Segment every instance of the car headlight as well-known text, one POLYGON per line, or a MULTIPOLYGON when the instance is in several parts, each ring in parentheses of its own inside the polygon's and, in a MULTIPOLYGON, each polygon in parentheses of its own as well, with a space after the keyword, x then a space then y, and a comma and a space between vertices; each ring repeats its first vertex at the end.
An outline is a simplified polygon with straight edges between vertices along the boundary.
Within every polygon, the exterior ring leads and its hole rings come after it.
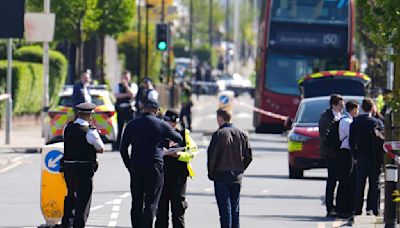
POLYGON ((306 136, 295 133, 293 133, 288 136, 288 137, 290 141, 300 142, 304 142, 310 139, 311 137, 306 136))

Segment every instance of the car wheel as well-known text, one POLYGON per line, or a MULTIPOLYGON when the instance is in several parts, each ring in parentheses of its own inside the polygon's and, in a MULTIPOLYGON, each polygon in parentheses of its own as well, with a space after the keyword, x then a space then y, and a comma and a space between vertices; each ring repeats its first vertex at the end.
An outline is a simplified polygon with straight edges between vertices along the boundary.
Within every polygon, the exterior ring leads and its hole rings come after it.
POLYGON ((304 176, 304 170, 297 168, 295 168, 289 165, 289 178, 292 179, 302 179, 304 176))

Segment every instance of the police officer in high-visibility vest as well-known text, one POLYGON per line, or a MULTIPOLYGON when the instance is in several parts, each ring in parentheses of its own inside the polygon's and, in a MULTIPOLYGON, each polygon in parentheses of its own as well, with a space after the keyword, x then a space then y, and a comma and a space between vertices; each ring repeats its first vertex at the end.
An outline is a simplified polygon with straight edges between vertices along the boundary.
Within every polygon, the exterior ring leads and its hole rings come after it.
POLYGON ((64 202, 64 214, 61 227, 65 228, 69 227, 78 228, 84 227, 89 213, 93 185, 92 180, 93 176, 97 169, 98 165, 96 159, 96 153, 103 153, 104 145, 96 128, 90 125, 90 123, 95 105, 91 103, 82 103, 76 106, 77 110, 77 117, 75 121, 68 123, 64 130, 64 156, 61 165, 67 187, 68 192, 64 202), (71 220, 73 220, 73 225, 71 224, 71 220))
POLYGON ((165 166, 164 181, 161 197, 159 203, 155 228, 167 228, 169 223, 169 205, 171 205, 172 219, 172 224, 174 228, 180 228, 185 227, 184 216, 185 210, 187 207, 187 202, 185 201, 187 176, 193 177, 194 175, 191 166, 189 162, 193 159, 197 151, 197 147, 193 140, 190 137, 190 131, 186 129, 182 130, 178 129, 177 126, 179 122, 179 114, 173 111, 169 110, 164 114, 164 120, 173 128, 178 132, 179 132, 184 140, 179 144, 167 139, 164 143, 165 150, 164 155, 164 164, 165 166), (172 148, 182 149, 180 151, 166 150, 172 148))

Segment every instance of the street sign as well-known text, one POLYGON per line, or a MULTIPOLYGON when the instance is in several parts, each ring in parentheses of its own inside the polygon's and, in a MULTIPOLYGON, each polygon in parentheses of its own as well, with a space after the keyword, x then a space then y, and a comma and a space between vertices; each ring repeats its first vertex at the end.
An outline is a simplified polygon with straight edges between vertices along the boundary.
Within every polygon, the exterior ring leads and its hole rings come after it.
POLYGON ((63 156, 63 143, 57 143, 55 144, 47 145, 42 148, 41 182, 40 201, 41 210, 44 217, 47 225, 51 227, 56 224, 60 222, 64 212, 64 199, 67 193, 67 190, 63 174, 59 172, 60 168, 60 161, 63 156))
POLYGON ((60 160, 62 159, 63 155, 61 151, 57 150, 53 150, 49 152, 48 152, 45 158, 45 164, 48 171, 53 172, 59 172, 60 168, 60 160))
POLYGON ((26 13, 25 15, 24 24, 26 33, 25 33, 27 42, 28 41, 35 42, 49 42, 53 41, 54 32, 55 24, 55 14, 53 13, 26 13))
POLYGON ((231 110, 232 110, 232 106, 234 97, 234 92, 232 91, 227 90, 220 92, 218 96, 219 106, 219 108, 227 108, 231 110))

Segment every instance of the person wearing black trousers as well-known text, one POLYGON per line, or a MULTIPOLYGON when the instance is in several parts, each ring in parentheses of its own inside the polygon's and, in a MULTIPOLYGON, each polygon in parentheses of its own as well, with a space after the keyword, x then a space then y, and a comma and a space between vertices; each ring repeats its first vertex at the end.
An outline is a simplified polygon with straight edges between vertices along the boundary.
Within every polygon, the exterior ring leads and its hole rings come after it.
POLYGON ((150 98, 144 104, 143 114, 137 118, 129 122, 124 131, 120 147, 120 152, 125 166, 130 173, 131 179, 131 185, 130 185, 132 197, 131 222, 133 228, 151 228, 153 225, 153 221, 156 214, 164 180, 164 170, 163 153, 160 145, 168 138, 177 143, 182 142, 182 136, 168 125, 165 121, 158 119, 156 115, 159 109, 159 103, 155 100, 150 98), (131 154, 128 153, 128 146, 131 146, 131 154))

